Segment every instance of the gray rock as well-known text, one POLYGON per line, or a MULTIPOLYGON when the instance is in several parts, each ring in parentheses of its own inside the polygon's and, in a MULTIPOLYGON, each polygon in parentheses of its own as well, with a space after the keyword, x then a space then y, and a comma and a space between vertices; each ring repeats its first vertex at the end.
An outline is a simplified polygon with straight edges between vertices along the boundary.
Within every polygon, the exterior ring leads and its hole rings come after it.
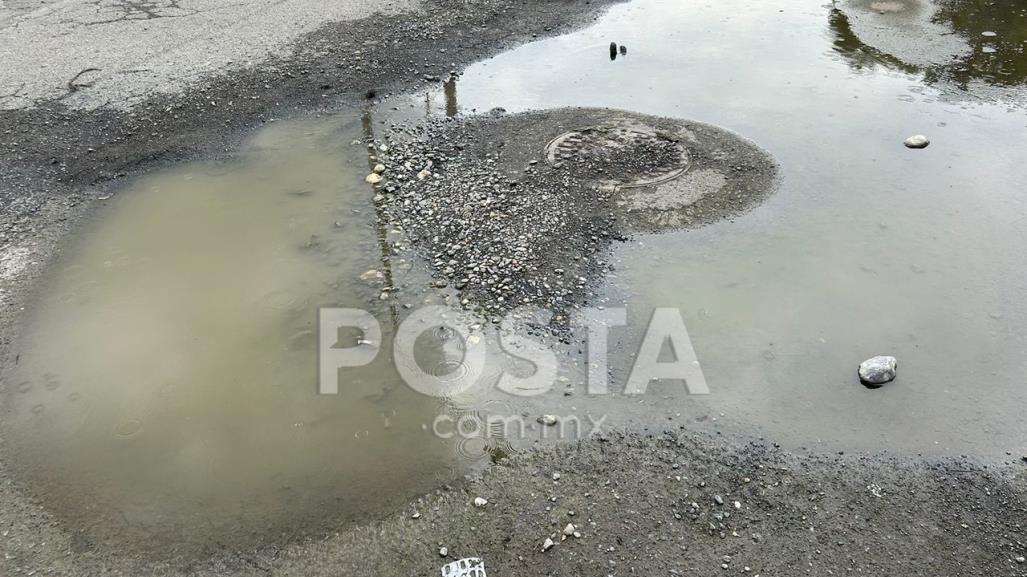
POLYGON ((861 363, 858 371, 861 382, 870 385, 881 385, 896 379, 897 361, 895 357, 889 356, 876 356, 861 363))
POLYGON ((908 148, 917 149, 921 149, 925 148, 929 145, 930 141, 926 136, 921 134, 911 136, 904 141, 904 145, 908 148))

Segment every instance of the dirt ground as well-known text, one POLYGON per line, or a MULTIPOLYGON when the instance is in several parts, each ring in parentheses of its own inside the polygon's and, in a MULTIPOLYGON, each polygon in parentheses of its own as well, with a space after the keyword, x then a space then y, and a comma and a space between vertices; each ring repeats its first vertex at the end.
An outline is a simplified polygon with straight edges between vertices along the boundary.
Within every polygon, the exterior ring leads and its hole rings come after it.
MULTIPOLYGON (((776 449, 772 440, 706 435, 680 428, 675 431, 618 433, 504 459, 477 478, 460 479, 412 503, 396 502, 395 513, 315 539, 252 551, 222 550, 210 557, 155 559, 83 539, 25 493, 16 474, 0 459, 0 575, 437 575, 442 564, 463 556, 483 557, 490 575, 704 575, 708 574, 1027 575, 1027 460, 1014 454, 1003 464, 984 464, 971 457, 951 462, 915 456, 790 454, 776 449), (483 508, 472 505, 475 496, 489 500, 483 508), (543 552, 547 537, 556 544, 543 552)), ((320 13, 311 1, 289 29, 255 50, 206 60, 186 58, 184 80, 171 82, 177 61, 168 58, 124 94, 110 76, 53 79, 24 71, 31 98, 7 98, 0 119, 0 355, 7 367, 18 361, 11 348, 26 298, 63 239, 96 202, 136 175, 187 159, 227 157, 242 138, 268 121, 343 107, 358 107, 372 99, 437 83, 452 71, 537 35, 553 35, 593 20, 608 3, 601 1, 442 0, 419 7, 393 2, 388 14, 320 13), (103 107, 130 93, 131 108, 103 107)), ((165 18, 185 17, 187 3, 81 2, 108 11, 110 4, 163 9, 154 16, 125 17, 120 34, 130 35, 165 18)), ((36 30, 46 30, 47 14, 62 17, 49 3, 6 3, 0 14, 0 32, 7 34, 27 14, 36 30)), ((248 18, 244 29, 255 35, 275 21, 248 18)), ((242 38, 230 27, 205 31, 206 35, 242 38)), ((18 80, 11 68, 4 82, 18 80)))

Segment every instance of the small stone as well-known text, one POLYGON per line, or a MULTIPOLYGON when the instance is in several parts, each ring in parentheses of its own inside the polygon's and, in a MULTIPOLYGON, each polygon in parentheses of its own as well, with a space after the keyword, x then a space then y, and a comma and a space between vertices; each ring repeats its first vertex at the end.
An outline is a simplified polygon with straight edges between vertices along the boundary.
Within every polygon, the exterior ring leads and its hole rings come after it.
POLYGON ((1024 556, 1016 556, 1015 561, 1019 564, 1024 564, 1027 560, 1024 556))
POLYGON ((385 172, 386 168, 384 164, 379 163, 373 168, 373 172, 377 174, 381 174, 381 173, 385 172))
POLYGON ((735 509, 739 509, 740 510, 742 508, 742 504, 738 501, 734 501, 734 503, 733 504, 735 509))
POLYGON ((484 498, 480 497, 476 497, 473 502, 473 505, 480 508, 485 506, 488 504, 488 500, 484 498))
POLYGON ((382 178, 380 174, 374 173, 370 173, 365 179, 367 183, 372 184, 377 184, 381 182, 382 178))
POLYGON ((576 529, 574 525, 572 524, 567 524, 563 530, 563 535, 567 536, 571 536, 575 534, 576 529))
POLYGON ((861 382, 868 385, 881 385, 896 379, 897 362, 896 358, 891 356, 876 356, 861 363, 859 367, 858 372, 861 382))
POLYGON ((554 472, 552 475, 552 479, 555 481, 557 481, 561 479, 561 474, 558 472, 554 472))
POLYGON ((415 511, 415 512, 412 513, 411 518, 414 519, 419 519, 421 515, 420 514, 420 513, 415 511))
POLYGON ((552 426, 558 423, 558 418, 554 415, 550 415, 546 414, 548 415, 543 415, 537 419, 538 422, 546 426, 552 426))
POLYGON ((389 151, 389 147, 387 145, 383 144, 379 146, 379 150, 383 153, 387 153, 389 151))
POLYGON ((543 544, 542 549, 543 552, 547 551, 552 548, 555 544, 553 540, 550 538, 546 538, 546 539, 543 544))
POLYGON ((447 557, 448 555, 448 548, 443 546, 439 549, 439 553, 440 557, 447 557))
POLYGON ((722 505, 725 503, 724 502, 723 498, 719 495, 714 495, 714 500, 717 505, 722 505))
POLYGON ((921 134, 911 136, 904 141, 904 145, 908 148, 915 149, 921 149, 925 148, 929 145, 930 141, 926 136, 921 134))
POLYGON ((984 31, 980 34, 985 37, 996 37, 997 33, 993 31, 984 31))

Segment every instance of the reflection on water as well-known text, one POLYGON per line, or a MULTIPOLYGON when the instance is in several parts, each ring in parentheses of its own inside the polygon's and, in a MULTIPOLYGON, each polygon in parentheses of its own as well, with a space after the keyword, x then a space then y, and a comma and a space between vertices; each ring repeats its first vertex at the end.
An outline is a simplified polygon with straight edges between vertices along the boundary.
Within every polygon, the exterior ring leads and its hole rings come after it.
POLYGON ((879 65, 910 74, 920 74, 926 84, 977 94, 978 83, 1002 89, 1024 85, 1027 80, 1027 8, 1018 0, 1005 0, 990 2, 969 2, 961 0, 939 0, 935 2, 908 0, 873 1, 865 0, 846 0, 835 3, 829 13, 828 22, 834 34, 834 48, 856 69, 872 68, 879 65))
MULTIPOLYGON (((611 257, 616 265, 600 304, 628 303, 628 328, 611 330, 612 372, 623 383, 652 307, 681 307, 712 393, 708 398, 688 398, 665 387, 646 399, 610 401, 605 408, 617 416, 649 400, 649 415, 638 420, 643 426, 680 417, 693 421, 717 415, 793 446, 1001 456, 1027 442, 1027 424, 1020 409, 1027 397, 1022 378, 1027 366, 1027 269, 1021 250, 1027 236, 1026 201, 1019 184, 1027 180, 1027 119, 1022 110, 989 103, 955 105, 927 85, 920 69, 859 44, 840 12, 823 5, 804 6, 746 0, 707 3, 643 0, 617 6, 593 28, 533 43, 468 68, 460 80, 461 105, 465 111, 502 107, 510 111, 567 106, 607 107, 704 121, 737 131, 769 151, 781 164, 782 187, 765 203, 746 215, 697 230, 645 236, 615 247, 611 257), (856 379, 857 363, 879 353, 899 357, 899 378, 893 385, 869 392, 856 379), (905 150, 901 141, 915 133, 927 133, 933 144, 924 151, 905 150), (631 46, 630 57, 610 63, 608 47, 611 40, 631 46), (852 58, 883 65, 853 75, 852 58)), ((962 18, 981 10, 969 24, 923 21, 924 10, 908 25, 935 34, 896 39, 956 54, 987 41, 980 29, 991 28, 1010 42, 1022 37, 1022 4, 960 3, 962 18)), ((858 1, 837 6, 865 6, 877 18, 893 17, 901 6, 928 6, 923 2, 858 1)), ((1012 47, 997 56, 1010 71, 1024 67, 1024 56, 1012 47)), ((988 58, 975 53, 960 66, 979 65, 988 58)), ((1023 85, 1008 93, 1023 102, 1023 85)))

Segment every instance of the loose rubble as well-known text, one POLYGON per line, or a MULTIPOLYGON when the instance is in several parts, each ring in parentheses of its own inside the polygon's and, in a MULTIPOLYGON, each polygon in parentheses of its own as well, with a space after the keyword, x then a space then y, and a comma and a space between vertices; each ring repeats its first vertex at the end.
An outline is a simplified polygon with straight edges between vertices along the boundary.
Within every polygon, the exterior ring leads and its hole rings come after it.
POLYGON ((566 109, 509 116, 498 112, 467 119, 430 121, 424 126, 394 126, 388 153, 376 155, 385 168, 376 198, 394 229, 403 232, 404 239, 392 243, 396 251, 414 250, 430 264, 437 288, 451 288, 460 292, 460 301, 496 319, 507 311, 523 306, 541 307, 556 314, 551 325, 565 324, 572 311, 589 303, 597 284, 612 268, 605 253, 612 242, 625 240, 635 231, 699 226, 752 207, 770 191, 776 169, 769 157, 752 144, 716 127, 617 111, 586 109, 566 109), (561 136, 563 144, 554 156, 546 157, 547 143, 561 136), (589 140, 590 126, 610 127, 600 137, 589 140))

